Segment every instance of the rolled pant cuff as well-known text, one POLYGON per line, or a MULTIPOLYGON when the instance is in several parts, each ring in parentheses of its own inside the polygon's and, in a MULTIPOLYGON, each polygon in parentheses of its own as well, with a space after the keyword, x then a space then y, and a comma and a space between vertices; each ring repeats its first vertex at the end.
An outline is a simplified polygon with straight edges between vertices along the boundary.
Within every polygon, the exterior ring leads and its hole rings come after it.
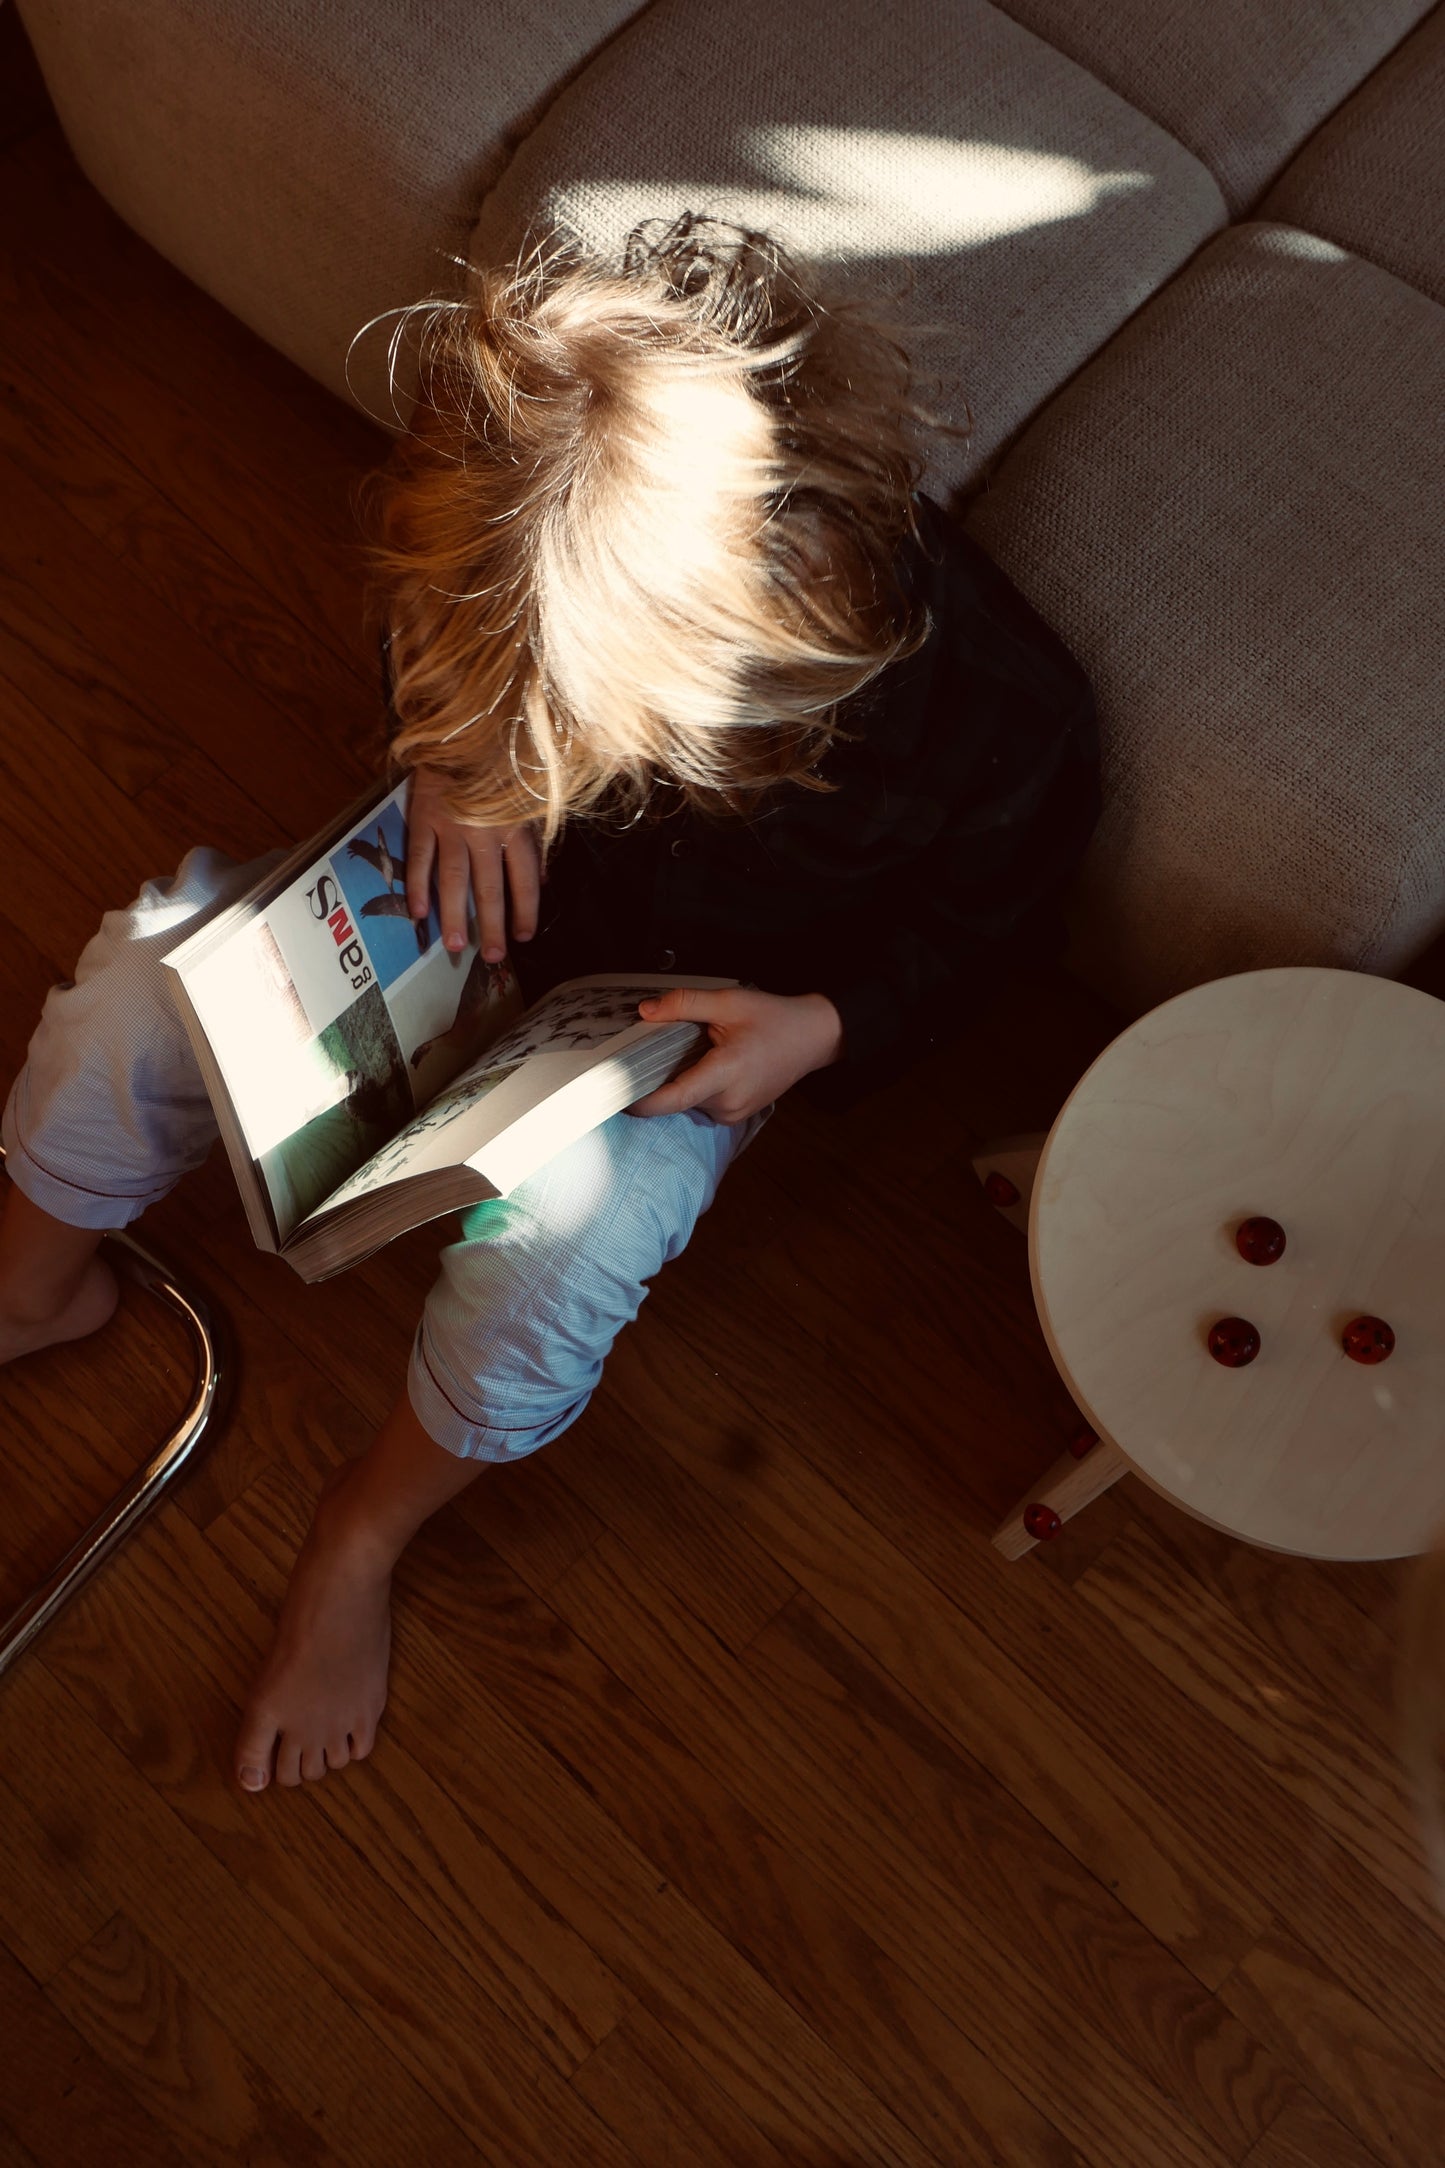
POLYGON ((499 1464, 526 1457, 561 1434, 583 1412, 591 1395, 590 1389, 560 1409, 554 1406, 541 1414, 507 1409, 499 1411, 504 1420, 479 1420, 467 1412, 460 1397, 444 1384, 426 1350, 424 1324, 415 1336, 408 1375, 408 1397, 413 1413, 434 1442, 457 1457, 499 1464))
POLYGON ((5 1149, 5 1171, 14 1185, 29 1201, 55 1219, 74 1228, 104 1232, 128 1226, 169 1192, 169 1180, 139 1196, 115 1196, 76 1184, 49 1171, 30 1154, 18 1129, 12 1092, 0 1121, 0 1137, 5 1149))

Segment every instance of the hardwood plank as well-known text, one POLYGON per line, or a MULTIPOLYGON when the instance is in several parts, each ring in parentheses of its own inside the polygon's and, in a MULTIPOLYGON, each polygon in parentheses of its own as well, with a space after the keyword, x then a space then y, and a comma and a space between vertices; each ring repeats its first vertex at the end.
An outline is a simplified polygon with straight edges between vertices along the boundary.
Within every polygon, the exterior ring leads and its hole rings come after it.
MULTIPOLYGON (((882 2113, 851 2070, 657 1864, 597 1801, 594 1769, 585 1760, 581 1772, 499 1698, 496 1673, 433 1608, 416 1602, 399 1606, 398 1642, 409 1658, 406 1680, 394 1694, 385 1722, 396 1744, 431 1768, 464 1813, 506 1855, 747 2117, 790 2158, 847 2159, 859 2143, 867 2143, 870 2166, 920 2158, 918 2150, 882 2113)), ((259 1580, 268 1560, 278 1590, 291 1561, 269 1530, 271 1514, 255 1514, 248 1499, 217 1522, 211 1537, 259 1580)), ((447 1531, 470 1562, 462 1610, 494 1611, 496 1567, 457 1516, 444 1515, 434 1527, 447 1531)))
POLYGON ((990 2040, 990 2062, 979 2059, 966 2092, 978 2104, 998 2093, 1004 2116, 987 2134, 1005 2155, 1019 2149, 1013 2088, 1086 2152, 1128 2145, 1117 2128, 1130 2120, 1140 2159, 1173 2158, 1183 2147, 1168 2111, 1177 2110, 1233 2159, 1262 2133, 1289 2090, 1285 2071, 1086 1873, 855 1653, 844 1694, 789 1698, 773 1674, 733 1661, 650 1577, 637 1557, 607 1537, 553 1590, 553 1603, 645 1700, 780 1842, 790 1841, 887 1955, 973 2040, 990 2040), (869 1705, 886 1724, 886 1751, 857 1724, 838 1720, 842 1702, 869 1705), (937 1842, 927 1843, 928 1789, 940 1790, 937 1842), (1044 2068, 1036 2051, 1041 2031, 1051 2044, 1044 2068))
MULTIPOLYGON (((182 753, 153 784, 133 799, 82 754, 57 723, 0 675, 0 733, 19 765, 14 798, 0 801, 0 846, 9 862, 26 865, 26 881, 7 885, 5 918, 36 957, 51 965, 50 979, 68 976, 106 909, 129 904, 145 879, 169 877, 194 842, 209 842, 244 863, 278 842, 277 825, 204 757, 194 751, 182 753), (67 802, 36 802, 35 777, 51 774, 73 778, 75 820, 67 823, 67 802)), ((40 1007, 28 1001, 16 1019, 22 1046, 40 1007)))
POLYGON ((621 2156, 553 2073, 569 2071, 615 2023, 629 1999, 576 1936, 554 1920, 505 1861, 481 1843, 420 1771, 394 1751, 358 1782, 248 1799, 226 1781, 238 1701, 264 1638, 264 1620, 228 1575, 206 1571, 206 1542, 178 1516, 166 1528, 175 1546, 164 1573, 138 1549, 123 1559, 103 1594, 61 1622, 46 1649, 46 1663, 97 1716, 120 1720, 120 1743, 155 1790, 337 1993, 344 1996, 490 2158, 549 2158, 572 2147, 607 2165, 621 2156), (189 1647, 158 1662, 187 1620, 189 1647), (438 2011, 467 2011, 466 2027, 437 2024, 438 2011))
POLYGON ((573 2075, 572 2085, 641 2161, 692 2168, 790 2168, 797 2155, 785 2155, 738 2112, 733 2102, 647 2011, 636 2005, 573 2075))
POLYGON ((1381 1884, 1433 1925, 1439 1914, 1421 1862, 1414 1807, 1383 1740, 1391 1710, 1371 1703, 1341 1666, 1333 1667, 1328 1698, 1301 1671, 1174 1562, 1143 1528, 1122 1536, 1078 1585, 1078 1592, 1148 1661, 1250 1748, 1253 1757, 1381 1884))
POLYGON ((82 2036, 127 2082, 188 2162, 228 2168, 239 2158, 260 2168, 309 2168, 333 2158, 318 2127, 280 2098, 266 2076, 232 2041, 196 1987, 167 1965, 132 1921, 119 1913, 49 1982, 48 1997, 82 2036))
MULTIPOLYGON (((295 1948, 292 1930, 269 1921, 41 1661, 12 1674, 0 1705, 0 1744, 10 1782, 38 1817, 75 1852, 87 1880, 128 1912, 145 1918, 150 1939, 180 1973, 206 1980, 222 2024, 305 2119, 322 2113, 334 2147, 360 2160, 432 2167, 464 2135, 348 2003, 295 1948), (24 1752, 37 1735, 48 1740, 44 1757, 24 1752)), ((167 1727, 166 1710, 152 1706, 142 1712, 160 1752, 182 1764, 197 1760, 196 1739, 167 1727)), ((55 1629, 62 1636, 84 1612, 77 1605, 55 1629)))
POLYGON ((384 742, 379 670, 374 656, 343 660, 289 604, 291 599, 256 581, 196 519, 159 493, 128 456, 130 446, 110 441, 78 416, 57 394, 53 380, 11 356, 0 388, 0 455, 80 525, 236 674, 244 678, 313 742, 331 749, 337 764, 338 803, 379 768, 384 742))
POLYGON ((110 1919, 111 1909, 75 1871, 74 1862, 0 1777, 0 1828, 3 1832, 5 1870, 0 1875, 0 1940, 37 1983, 43 1984, 110 1919))
POLYGON ((183 753, 135 797, 138 810, 171 839, 173 860, 198 843, 218 848, 242 865, 278 847, 288 847, 304 838, 315 824, 305 805, 295 807, 280 821, 220 770, 206 754, 193 749, 183 753))
POLYGON ((300 834, 321 825, 344 799, 347 770, 340 757, 306 737, 46 491, 12 465, 7 480, 7 523, 0 531, 0 672, 60 723, 67 736, 130 796, 156 783, 169 764, 194 746, 276 822, 283 840, 300 810, 300 834), (149 656, 165 654, 163 673, 150 666, 149 656), (65 686, 65 705, 53 704, 56 685, 65 686))
POLYGON ((245 330, 135 236, 84 181, 58 132, 44 131, 11 148, 0 168, 0 303, 7 325, 7 349, 110 442, 125 445, 158 497, 184 512, 346 662, 369 673, 375 670, 375 637, 362 624, 355 502, 358 478, 385 456, 386 437, 245 330))
POLYGON ((105 2168, 184 2168, 185 2158, 118 2077, 50 2003, 39 1986, 10 1954, 0 1949, 0 2033, 8 2047, 0 2062, 0 2118, 40 2168, 75 2168, 91 2135, 103 2132, 105 2168))
POLYGON ((1246 2157, 1240 2168, 1385 2168, 1380 2156, 1370 2151, 1308 2095, 1300 2092, 1246 2157))
MULTIPOLYGON (((716 1241, 729 1221, 706 1220, 690 1255, 690 1272, 664 1282, 667 1314, 702 1352, 747 1347, 755 1376, 770 1380, 819 1425, 825 1407, 850 1408, 848 1430, 872 1437, 882 1455, 905 1443, 915 1459, 934 1461, 953 1497, 967 1499, 990 1525, 1018 1495, 1028 1472, 998 1455, 999 1440, 1035 1437, 1033 1467, 1048 1466, 1076 1426, 1077 1414, 1050 1362, 1028 1296, 1026 1249, 984 1201, 965 1152, 893 1179, 883 1165, 869 1184, 841 1186, 808 1130, 785 1104, 791 1127, 774 1135, 771 1123, 729 1183, 767 1184, 793 1203, 793 1215, 739 1273, 725 1269, 726 1252, 716 1241), (898 1376, 899 1347, 907 1349, 906 1379, 898 1376)), ((737 1220, 748 1201, 725 1186, 720 1201, 737 1220)))
POLYGON ((1317 1575, 1352 1604, 1386 1640, 1392 1638, 1397 1622, 1399 1598, 1400 1565, 1393 1561, 1369 1562, 1315 1562, 1317 1575))
MULTIPOLYGON (((835 1488, 797 1450, 804 1439, 817 1446, 834 1413, 813 1397, 821 1374, 810 1369, 806 1388, 780 1398, 759 1378, 745 1394, 665 1322, 661 1288, 648 1307, 651 1348, 644 1363, 636 1340, 620 1343, 612 1358, 612 1390, 633 1406, 637 1420, 718 1496, 729 1500, 755 1539, 914 1697, 1161 1940, 1178 1951, 1209 1986, 1266 1925, 1269 1909, 1230 1868, 1227 1849, 1203 1842, 1193 1800, 1187 1808, 1167 1766, 1182 1742, 1124 1744, 1140 1713, 1131 1707, 1126 1667, 1097 1665, 1100 1706, 1080 1701, 1071 1631, 1077 1622, 1069 1590, 1022 1578, 934 1503, 936 1551, 948 1546, 953 1563, 953 1600, 923 1574, 886 1534, 882 1508, 870 1519, 847 1498, 847 1468, 835 1488), (1023 1665, 1014 1650, 1058 1631, 1046 1675, 1023 1665), (1099 1731, 1110 1700, 1123 1708, 1104 1749, 1099 1731)), ((853 1471, 871 1493, 906 1490, 905 1469, 890 1455, 880 1468, 853 1471)), ((900 1500, 886 1511, 888 1526, 905 1520, 900 1500)))
MULTIPOLYGON (((1398 1898, 1332 1835, 1329 1823, 1340 1811, 1326 1799, 1319 1812, 1307 1811, 1293 1794, 1276 1788, 1266 1762, 1236 1748, 1230 1758, 1255 1771, 1259 1811, 1235 1816, 1236 1841, 1260 1861, 1254 1872, 1270 1882, 1277 1911, 1294 1936, 1325 1965, 1339 1971, 1373 2009, 1387 2011, 1397 2036, 1434 2069, 1445 2070, 1445 1963, 1445 1921, 1408 1889, 1418 1838, 1408 1818, 1389 1849, 1408 1887, 1398 1898)), ((1390 1708, 1373 1700, 1370 1682, 1385 1694, 1384 1668, 1372 1654, 1369 1628, 1360 1620, 1364 1663, 1358 1677, 1348 1663, 1348 1592, 1331 1578, 1324 1585, 1345 1604, 1339 1664, 1331 1687, 1329 1669, 1316 1669, 1318 1716, 1325 1755, 1344 1758, 1347 1785, 1352 1756, 1364 1755, 1378 1782, 1390 1790, 1397 1785, 1390 1708)), ((1278 1659, 1266 1640, 1256 1670, 1265 1673, 1278 1659)), ((1281 1571, 1313 1571, 1302 1562, 1278 1561, 1281 1571)), ((1391 1842, 1366 1826, 1363 1842, 1391 1842)), ((1180 1600, 1170 1583, 1170 1615, 1180 1600)), ((1323 1662, 1314 1639, 1312 1661, 1323 1662)))
MULTIPOLYGON (((856 1479, 868 1496, 895 1472, 909 1480, 895 1520, 926 1499, 929 1510, 991 1529, 1030 1479, 1056 1459, 1078 1423, 1077 1412, 1048 1358, 1028 1294, 1026 1253, 982 1199, 966 1159, 892 1198, 882 1188, 845 1212, 826 1185, 802 1188, 795 1232, 768 1246, 745 1275, 730 1271, 704 1247, 701 1268, 665 1282, 663 1313, 701 1358, 736 1346, 749 1349, 749 1371, 736 1382, 749 1402, 774 1397, 793 1420, 789 1441, 800 1451, 827 1444, 828 1431, 848 1412, 843 1436, 861 1432, 873 1447, 856 1479), (1003 1244, 994 1269, 982 1268, 974 1231, 991 1266, 993 1246, 1003 1244), (907 1380, 898 1377, 896 1349, 907 1348, 907 1380)), ((771 1168, 774 1181, 786 1186, 794 1177, 792 1153, 771 1168)))
POLYGON ((545 1451, 510 1466, 498 1464, 487 1469, 476 1485, 456 1502, 454 1511, 476 1529, 523 1583, 541 1597, 601 1536, 603 1524, 574 1488, 565 1483, 555 1462, 545 1451))
MULTIPOLYGON (((772 1455, 753 1469, 746 1488, 749 1513, 767 1517, 774 1534, 755 1529, 806 1588, 928 1706, 942 1693, 958 1738, 1015 1788, 1030 1781, 1027 1760, 1010 1776, 998 1756, 1013 1727, 1031 1740, 1069 1721, 1060 1704, 1087 1709, 1091 1743, 1121 1784, 1161 1803, 1200 1879, 1253 1890, 1259 1913, 1285 1910, 1292 1931, 1325 1955, 1347 1945, 1352 1977, 1391 1979, 1412 2006, 1434 2004, 1435 1935, 1381 1889, 1361 1890, 1355 1863, 1222 1725, 1157 1676, 1147 1681, 1117 1633, 1089 1620, 1065 1591, 1037 1576, 1019 1575, 963 1536, 947 1464, 917 1455, 903 1439, 887 1455, 847 1453, 831 1365, 809 1369, 807 1397, 748 1389, 746 1406, 757 1436, 776 1436, 772 1455), (838 1541, 821 1533, 828 1520, 827 1497, 846 1496, 848 1538, 905 1545, 968 1622, 964 1628, 924 1625, 929 1601, 921 1589, 914 1630, 903 1633, 870 1592, 886 1584, 896 1608, 895 1569, 857 1565, 840 1597, 838 1541), (1016 1666, 1014 1695, 1033 1707, 1037 1722, 997 1698, 977 1746, 963 1725, 979 1712, 977 1680, 964 1689, 914 1680, 921 1652, 953 1669, 957 1632, 1007 1649, 1016 1666), (838 1489, 825 1491, 806 1469, 814 1462, 838 1489), (790 1554, 801 1542, 810 1553, 807 1571, 790 1554)), ((678 1354, 635 1367, 625 1342, 613 1359, 613 1379, 642 1409, 665 1393, 685 1399, 707 1375, 714 1417, 722 1418, 723 1386, 688 1337, 678 1354)), ((656 1424, 669 1449, 718 1484, 726 1481, 682 1413, 658 1413, 656 1424)), ((698 1297, 679 1277, 649 1307, 654 1335, 698 1297)), ((1163 1931, 1208 1985, 1218 1983, 1228 1940, 1201 1958, 1175 1927, 1163 1931)), ((1161 1836, 1142 1809, 1135 1871, 1161 1836)), ((1117 1833, 1118 1813, 1111 1807, 1102 1822, 1117 1833)), ((1113 1886, 1115 1868, 1095 1866, 1113 1886)), ((1026 1790, 1023 1801, 1047 1820, 1026 1790)))
POLYGON ((59 608, 21 576, 23 571, 46 572, 42 559, 17 564, 13 555, 9 564, 0 564, 0 678, 34 704, 63 714, 67 735, 123 793, 137 793, 159 776, 179 745, 130 688, 124 671, 116 672, 90 634, 70 622, 59 608))
MULTIPOLYGON (((404 1561, 398 1584, 432 1627, 466 1650, 495 1693, 570 1766, 584 1769, 589 1787, 634 1841, 841 2053, 893 2115, 934 2151, 969 2142, 986 2159, 987 2141, 950 2075, 963 2064, 981 2083, 984 2072, 928 1982, 925 1992, 797 1855, 790 1830, 774 1837, 591 1652, 497 1572, 472 1541, 437 1521, 416 1546, 415 1567, 404 1561)), ((1131 2117, 1152 2142, 1162 2130, 1177 2162, 1224 2158, 1140 2084, 1131 2117)), ((1157 2148, 1134 2157, 1156 2161, 1157 2148)))
MULTIPOLYGON (((565 1458, 562 1479, 602 1526, 626 1540, 629 1546, 727 1648, 742 1649, 796 1593, 796 1583, 720 1503, 638 1427, 631 1411, 609 1391, 595 1401, 589 1422, 565 1458)), ((478 1528, 489 1543, 492 1535, 485 1496, 477 1495, 478 1528)))
POLYGON ((12 684, 0 696, 5 728, 0 733, 0 792, 7 807, 24 809, 25 861, 28 873, 37 854, 85 909, 72 920, 67 946, 82 927, 80 946, 95 929, 104 910, 129 902, 146 880, 171 874, 180 858, 174 838, 161 824, 151 821, 127 792, 72 740, 40 705, 12 684), (40 776, 65 777, 64 791, 35 788, 40 776))
POLYGON ((1179 1510, 1143 1483, 1131 1482, 1127 1490, 1127 1519, 1146 1525, 1160 1554, 1188 1573, 1251 1629, 1257 1639, 1323 1696, 1334 1697, 1344 1674, 1352 1724, 1365 1723, 1380 1746, 1393 1749, 1394 1590, 1401 1577, 1401 1565, 1387 1562, 1381 1566, 1289 1558, 1234 1539, 1179 1510), (1350 1588, 1358 1574, 1374 1581, 1377 1575, 1392 1587, 1389 1623, 1364 1615, 1350 1588))
MULTIPOLYGON (((961 1889, 976 1894, 979 1918, 992 1920, 1000 1952, 1026 1951, 1029 1970, 1045 1974, 1048 1990, 1104 2026, 1114 2043, 1228 2148, 1266 2122, 1280 2101, 1282 2072, 1273 2056, 1230 2021, 1182 1965, 1141 1932, 1113 1898, 1031 1819, 985 1769, 957 1750, 923 1711, 807 1597, 799 1597, 746 1652, 743 1666, 756 1688, 756 1708, 774 1711, 800 1742, 799 1772, 832 1790, 851 1813, 901 1823, 896 1842, 914 1848, 961 1889)), ((805 1827, 812 1831, 820 1817, 809 1808, 805 1827)))
POLYGON ((0 2168, 39 2168, 34 2155, 2 2125, 0 2125, 0 2168))
POLYGON ((162 1252, 185 1260, 223 1315, 237 1368, 222 1433, 177 1494, 179 1506, 200 1527, 206 1527, 271 1467, 282 1463, 315 1492, 335 1467, 363 1452, 376 1427, 350 1397, 330 1384, 276 1320, 303 1300, 288 1266, 251 1250, 230 1171, 220 1152, 145 1220, 146 1237, 162 1252), (261 1308, 231 1266, 243 1254, 276 1288, 275 1312, 261 1308), (204 1252, 197 1233, 205 1225, 220 1237, 204 1252))
POLYGON ((1445 2079, 1404 2048, 1386 2022, 1325 1965, 1283 1935, 1267 1937, 1244 1960, 1220 1991, 1225 2002, 1292 2061, 1305 2087, 1390 2168, 1437 2168, 1445 2124, 1445 2079))

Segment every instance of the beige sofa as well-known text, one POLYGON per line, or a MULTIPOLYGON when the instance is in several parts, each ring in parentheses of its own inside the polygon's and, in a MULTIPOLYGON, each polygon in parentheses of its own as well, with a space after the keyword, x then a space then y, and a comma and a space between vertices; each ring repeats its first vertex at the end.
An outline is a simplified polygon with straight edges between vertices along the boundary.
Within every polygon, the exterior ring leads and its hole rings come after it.
POLYGON ((510 0, 21 0, 21 10, 75 152, 102 193, 161 251, 314 375, 386 418, 384 322, 351 345, 362 324, 459 278, 458 259, 503 253, 543 222, 611 246, 640 217, 691 207, 743 219, 906 290, 921 354, 973 436, 942 449, 930 479, 1072 644, 1100 691, 1108 806, 1077 901, 1076 956, 1083 971, 1131 1009, 1223 971, 1285 960, 1397 971, 1445 925, 1445 12, 1396 0, 906 0, 888 7, 690 0, 510 0))

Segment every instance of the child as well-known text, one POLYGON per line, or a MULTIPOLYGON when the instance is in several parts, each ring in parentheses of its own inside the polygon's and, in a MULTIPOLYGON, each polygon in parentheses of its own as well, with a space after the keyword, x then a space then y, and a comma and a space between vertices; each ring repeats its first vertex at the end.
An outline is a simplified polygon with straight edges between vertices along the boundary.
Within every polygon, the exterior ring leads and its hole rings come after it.
MULTIPOLYGON (((373 1444, 324 1490, 239 1732, 236 1775, 248 1790, 319 1776, 369 1752, 386 1695, 391 1569, 418 1526, 493 1462, 529 1454, 575 1421, 655 1270, 683 1248, 728 1166, 784 1091, 809 1075, 844 1094, 973 1009, 1002 972, 1052 939, 1056 904, 1097 815, 1095 723, 1088 686, 1065 651, 991 563, 920 497, 909 367, 897 344, 849 302, 831 304, 770 242, 691 218, 634 234, 620 269, 556 257, 478 280, 473 296, 428 316, 419 414, 384 489, 380 564, 397 760, 413 772, 408 897, 419 915, 435 879, 447 942, 462 947, 470 900, 488 959, 512 943, 529 998, 577 971, 639 968, 742 979, 741 991, 668 993, 642 1011, 705 1022, 711 1048, 680 1076, 558 1157, 502 1206, 479 1207, 443 1253, 401 1394, 373 1444)), ((158 958, 257 874, 193 851, 173 878, 106 919, 68 987, 52 992, 4 1115, 11 1188, 0 1234, 0 1361, 98 1328, 117 1298, 97 1245, 205 1156, 215 1133, 205 1092, 162 983, 158 958)))

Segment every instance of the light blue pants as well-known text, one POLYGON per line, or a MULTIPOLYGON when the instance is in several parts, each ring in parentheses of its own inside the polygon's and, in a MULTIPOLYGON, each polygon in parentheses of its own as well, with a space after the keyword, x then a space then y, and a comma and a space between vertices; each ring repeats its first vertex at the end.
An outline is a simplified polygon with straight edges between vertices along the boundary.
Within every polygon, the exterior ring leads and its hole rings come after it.
MULTIPOLYGON (((506 1199, 477 1206, 464 1217, 462 1239, 447 1245, 412 1348, 408 1387, 412 1407, 434 1441, 460 1457, 502 1461, 524 1456, 558 1436, 583 1412, 618 1331, 637 1314, 653 1273, 683 1249, 732 1159, 754 1137, 765 1115, 731 1127, 694 1112, 646 1119, 618 1115, 559 1155, 506 1199)), ((205 1158, 218 1135, 209 1100, 159 961, 181 938, 252 885, 273 861, 237 866, 219 853, 199 849, 188 854, 172 881, 149 883, 129 909, 108 913, 76 967, 75 982, 52 991, 4 1110, 2 1135, 11 1179, 33 1202, 66 1224, 102 1230, 127 1225, 205 1158)))

